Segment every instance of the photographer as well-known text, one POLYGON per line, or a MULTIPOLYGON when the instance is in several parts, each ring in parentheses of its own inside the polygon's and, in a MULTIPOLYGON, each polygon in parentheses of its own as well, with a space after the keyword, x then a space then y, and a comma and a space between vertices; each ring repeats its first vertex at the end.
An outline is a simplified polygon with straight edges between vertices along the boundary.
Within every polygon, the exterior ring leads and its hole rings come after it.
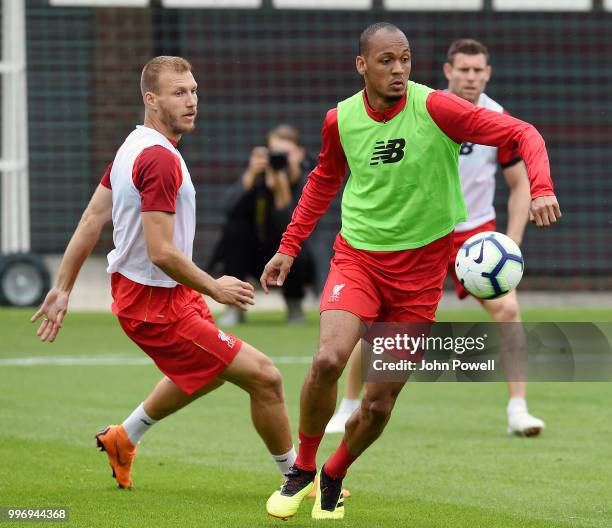
MULTIPOLYGON (((248 276, 258 277, 262 273, 265 263, 274 255, 304 185, 307 172, 305 149, 299 144, 299 131, 290 125, 280 125, 268 131, 266 145, 253 147, 247 168, 237 183, 229 189, 225 197, 224 207, 226 219, 221 238, 211 258, 210 268, 221 267, 222 273, 244 279, 248 276)), ((304 321, 302 306, 305 285, 314 282, 314 266, 310 252, 306 249, 294 263, 291 280, 286 281, 282 290, 287 307, 288 323, 300 323, 304 321)), ((218 319, 221 326, 241 323, 244 316, 239 310, 229 309, 218 319)))

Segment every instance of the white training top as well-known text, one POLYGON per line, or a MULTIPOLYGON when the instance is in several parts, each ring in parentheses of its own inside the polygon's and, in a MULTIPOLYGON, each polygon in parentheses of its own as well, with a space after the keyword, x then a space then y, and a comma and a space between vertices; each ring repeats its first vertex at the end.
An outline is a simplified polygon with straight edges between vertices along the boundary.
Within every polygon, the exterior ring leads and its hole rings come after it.
MULTIPOLYGON (((459 160, 459 173, 463 192, 468 212, 468 219, 455 227, 455 232, 464 232, 475 228, 495 218, 495 210, 493 206, 495 187, 495 177, 498 167, 498 156, 497 147, 488 146, 469 143, 462 143, 459 160)), ((503 112, 503 107, 482 92, 476 106, 486 108, 501 113, 503 112)))
POLYGON ((164 135, 153 129, 143 126, 137 126, 118 150, 113 163, 110 175, 113 205, 112 210, 114 248, 108 255, 108 273, 118 272, 133 281, 145 285, 169 288, 174 288, 178 284, 156 266, 149 259, 144 236, 141 215, 141 196, 133 181, 133 170, 135 161, 143 150, 152 146, 159 145, 167 149, 179 159, 182 176, 182 182, 177 193, 173 240, 176 246, 191 260, 192 256, 196 222, 195 209, 195 190, 188 170, 180 153, 164 135))

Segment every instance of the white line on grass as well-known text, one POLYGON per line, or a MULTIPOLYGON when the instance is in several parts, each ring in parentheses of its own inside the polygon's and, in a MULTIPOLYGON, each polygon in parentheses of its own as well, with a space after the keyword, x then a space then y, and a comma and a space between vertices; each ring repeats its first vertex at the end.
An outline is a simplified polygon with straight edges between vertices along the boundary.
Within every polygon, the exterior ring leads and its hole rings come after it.
MULTIPOLYGON (((16 366, 23 367, 46 366, 52 365, 55 366, 130 366, 149 365, 154 363, 147 357, 139 357, 128 355, 100 355, 98 356, 39 356, 8 358, 0 358, 0 367, 11 367, 16 366)), ((275 364, 310 364, 313 358, 309 356, 276 356, 271 358, 275 364)))

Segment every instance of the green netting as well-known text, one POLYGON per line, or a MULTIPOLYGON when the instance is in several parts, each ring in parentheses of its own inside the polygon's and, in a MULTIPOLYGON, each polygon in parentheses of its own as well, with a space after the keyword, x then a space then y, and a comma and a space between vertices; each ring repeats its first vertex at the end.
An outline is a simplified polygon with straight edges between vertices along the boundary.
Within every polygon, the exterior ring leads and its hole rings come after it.
MULTIPOLYGON (((42 252, 62 252, 88 198, 121 141, 142 117, 138 84, 141 65, 154 54, 180 54, 192 61, 200 88, 200 112, 197 132, 185 137, 181 147, 198 190, 199 210, 195 256, 204 263, 217 237, 222 217, 218 199, 227 185, 234 182, 243 169, 252 147, 262 142, 266 130, 280 122, 289 122, 302 129, 304 142, 314 156, 319 152, 321 124, 327 109, 362 86, 354 67, 357 36, 371 22, 387 18, 406 31, 414 51, 412 79, 436 87, 445 87, 441 67, 449 42, 458 37, 473 37, 484 41, 491 50, 494 76, 488 92, 517 116, 535 123, 547 141, 555 181, 564 216, 561 225, 545 233, 529 227, 524 247, 530 274, 602 274, 611 272, 612 240, 611 178, 609 174, 612 106, 612 14, 603 12, 579 13, 510 13, 480 12, 430 13, 317 11, 239 10, 97 9, 51 7, 41 0, 29 0, 27 14, 29 127, 32 192, 32 249, 42 252)), ((338 203, 323 220, 329 242, 338 227, 338 203)), ((500 176, 497 199, 500 224, 505 224, 505 186, 500 176)), ((107 250, 111 243, 107 232, 100 250, 107 250)))

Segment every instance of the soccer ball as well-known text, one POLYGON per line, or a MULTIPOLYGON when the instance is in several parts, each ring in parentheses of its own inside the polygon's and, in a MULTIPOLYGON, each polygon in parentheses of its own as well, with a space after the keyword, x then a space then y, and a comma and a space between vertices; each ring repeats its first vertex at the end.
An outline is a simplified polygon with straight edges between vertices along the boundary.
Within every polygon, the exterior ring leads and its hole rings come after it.
POLYGON ((476 297, 483 299, 493 299, 501 297, 507 294, 517 286, 523 276, 524 264, 522 254, 517 244, 509 237, 498 232, 488 231, 479 233, 469 238, 461 247, 455 259, 455 269, 457 277, 466 290, 476 297))

